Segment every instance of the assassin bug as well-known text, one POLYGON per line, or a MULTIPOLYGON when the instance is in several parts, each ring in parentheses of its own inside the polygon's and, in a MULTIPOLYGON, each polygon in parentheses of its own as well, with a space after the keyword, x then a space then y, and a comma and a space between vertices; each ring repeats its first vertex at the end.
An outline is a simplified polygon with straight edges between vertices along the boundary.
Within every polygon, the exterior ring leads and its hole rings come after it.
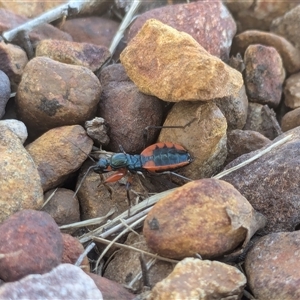
MULTIPOLYGON (((181 178, 188 180, 189 179, 181 175, 171 172, 174 170, 192 163, 192 158, 189 152, 179 144, 174 144, 170 142, 160 142, 149 146, 142 151, 141 154, 137 154, 133 155, 125 153, 125 150, 121 153, 116 153, 108 158, 100 158, 97 163, 88 169, 81 182, 83 182, 88 173, 92 169, 97 173, 101 174, 112 171, 118 171, 106 179, 103 183, 107 183, 116 182, 126 175, 128 171, 131 173, 143 172, 147 171, 153 173, 171 173, 181 178)), ((127 197, 130 203, 129 192, 130 180, 127 183, 127 197)), ((81 183, 76 190, 75 195, 81 186, 81 183)))

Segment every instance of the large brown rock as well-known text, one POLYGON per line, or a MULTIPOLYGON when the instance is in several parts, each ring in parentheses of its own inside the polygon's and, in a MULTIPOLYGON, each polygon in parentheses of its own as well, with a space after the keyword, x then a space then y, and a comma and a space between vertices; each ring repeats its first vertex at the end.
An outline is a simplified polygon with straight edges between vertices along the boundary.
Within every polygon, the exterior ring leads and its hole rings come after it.
POLYGON ((229 55, 232 39, 236 32, 236 26, 233 18, 227 9, 221 1, 213 1, 209 2, 205 1, 195 1, 197 2, 184 3, 173 5, 169 5, 150 10, 138 16, 131 27, 128 36, 128 41, 130 41, 138 32, 147 20, 152 19, 158 20, 165 24, 170 26, 179 31, 185 32, 189 34, 209 53, 218 57, 225 61, 229 60, 229 55))
POLYGON ((20 140, 14 133, 5 126, 1 125, 0 128, 0 166, 1 170, 0 183, 0 222, 1 222, 17 211, 24 209, 40 209, 43 203, 43 192, 40 178, 36 166, 20 140))
POLYGON ((25 210, 16 213, 3 222, 0 226, 0 251, 1 255, 0 266, 0 278, 6 282, 18 280, 29 274, 43 274, 50 271, 61 263, 63 248, 63 242, 61 233, 57 225, 50 215, 46 213, 32 210, 25 210))
MULTIPOLYGON (((148 126, 160 126, 162 121, 163 113, 162 101, 155 97, 141 93, 135 84, 130 80, 121 64, 114 64, 103 69, 100 75, 100 79, 103 89, 98 107, 98 115, 106 120, 110 129, 109 133, 110 141, 107 148, 115 152, 120 152, 120 144, 127 153, 140 153, 145 146, 145 142, 143 136, 144 129, 148 126)), ((148 133, 147 143, 152 144, 158 133, 153 130, 148 133)))
POLYGON ((86 159, 92 147, 93 143, 84 130, 80 125, 76 125, 72 126, 67 126, 55 128, 47 132, 26 147, 27 151, 29 152, 37 167, 41 180, 42 185, 44 192, 64 182, 70 174, 76 171, 86 159))
POLYGON ((22 79, 18 87, 16 102, 18 112, 20 117, 31 131, 32 135, 43 133, 52 128, 67 125, 82 124, 87 120, 95 115, 101 92, 101 86, 99 81, 92 71, 84 67, 66 64, 58 62, 46 57, 36 57, 29 62, 26 67, 23 74, 22 79))
POLYGON ((236 268, 217 261, 201 260, 193 258, 186 258, 177 264, 172 273, 166 278, 154 286, 148 299, 150 300, 177 299, 227 299, 236 300, 241 299, 242 294, 247 281, 243 273, 236 268))
POLYGON ((285 132, 298 126, 300 126, 300 107, 286 113, 282 118, 281 123, 281 127, 283 131, 284 132, 285 132))
POLYGON ((158 139, 159 142, 171 142, 182 145, 191 155, 193 159, 192 163, 180 169, 176 172, 191 179, 196 179, 209 177, 218 172, 225 160, 227 155, 226 138, 227 123, 225 117, 215 103, 211 102, 206 103, 200 102, 187 102, 183 101, 174 105, 168 115, 163 125, 166 126, 182 126, 182 128, 163 128, 158 139))
POLYGON ((285 70, 289 73, 294 73, 300 70, 300 51, 297 49, 288 41, 285 38, 269 32, 265 32, 256 30, 249 30, 239 34, 234 37, 232 48, 232 53, 239 53, 243 54, 246 50, 249 45, 254 44, 259 44, 274 47, 280 55, 282 59, 285 70))
POLYGON ((87 43, 78 43, 69 41, 49 40, 51 39, 39 42, 36 48, 36 56, 45 56, 57 61, 64 63, 86 67, 94 72, 98 70, 110 57, 110 51, 105 47, 87 43))
POLYGON ((277 107, 279 105, 281 98, 283 82, 285 78, 285 71, 283 67, 282 60, 275 48, 257 44, 259 45, 250 45, 246 50, 244 55, 245 69, 245 85, 249 101, 255 102, 273 107, 277 107))
POLYGON ((292 300, 300 298, 300 292, 299 287, 300 275, 298 266, 300 257, 299 246, 300 248, 300 235, 299 230, 295 232, 285 232, 273 233, 261 238, 248 253, 245 262, 245 269, 247 276, 249 285, 256 299, 279 299, 292 300))
MULTIPOLYGON (((274 143, 289 135, 292 135, 288 140, 267 152, 262 156, 251 163, 222 177, 222 179, 232 184, 250 202, 254 209, 265 215, 267 219, 267 224, 262 233, 278 232, 283 231, 293 231, 300 221, 300 213, 298 208, 300 204, 300 188, 298 182, 300 180, 299 176, 300 160, 299 161, 300 150, 299 146, 300 140, 300 127, 297 127, 275 138, 274 143)), ((230 168, 252 157, 260 151, 271 145, 267 145, 262 149, 243 155, 230 163, 226 168, 230 168)))
POLYGON ((225 64, 218 58, 210 54, 189 35, 184 32, 180 32, 173 28, 154 19, 150 19, 144 25, 137 35, 132 39, 120 55, 120 59, 129 77, 137 86, 144 93, 156 96, 161 99, 166 101, 177 102, 183 100, 191 101, 200 100, 204 101, 238 94, 243 84, 242 74, 225 64))
POLYGON ((221 180, 213 179, 201 179, 186 184, 165 197, 155 204, 148 214, 144 222, 143 233, 149 248, 160 255, 171 258, 184 258, 189 256, 193 256, 198 253, 204 258, 210 258, 219 257, 231 252, 238 246, 243 243, 243 246, 247 243, 256 230, 263 226, 265 221, 262 215, 254 211, 250 203, 231 185, 221 180))
POLYGON ((280 16, 272 21, 270 29, 273 33, 277 34, 284 37, 285 38, 290 42, 298 49, 300 50, 300 44, 299 37, 298 33, 300 29, 299 25, 300 21, 300 5, 298 5, 292 9, 288 11, 283 15, 280 16))
POLYGON ((300 73, 297 73, 292 75, 285 81, 284 92, 284 102, 287 107, 294 109, 300 107, 300 73))

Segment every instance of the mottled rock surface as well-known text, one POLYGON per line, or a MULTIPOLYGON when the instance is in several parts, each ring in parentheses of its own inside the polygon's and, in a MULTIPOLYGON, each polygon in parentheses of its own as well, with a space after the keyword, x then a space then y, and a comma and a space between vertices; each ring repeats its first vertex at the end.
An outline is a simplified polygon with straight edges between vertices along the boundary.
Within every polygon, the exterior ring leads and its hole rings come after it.
POLYGON ((236 129, 228 132, 227 137, 227 145, 228 155, 226 161, 228 163, 238 157, 249 152, 257 150, 270 143, 271 143, 271 140, 267 138, 263 135, 256 131, 246 130, 242 130, 236 129))
POLYGON ((243 128, 246 122, 248 109, 248 98, 245 89, 245 88, 244 84, 236 97, 230 96, 232 97, 227 97, 215 100, 215 102, 218 107, 221 111, 225 117, 227 121, 227 130, 239 129, 243 128))
POLYGON ((25 67, 28 62, 28 59, 26 54, 24 50, 18 46, 16 45, 11 44, 7 44, 2 41, 0 43, 0 61, 1 69, 9 78, 12 88, 13 92, 14 91, 16 90, 19 83, 25 67))
POLYGON ((264 105, 266 104, 272 107, 276 107, 279 105, 281 98, 283 82, 285 78, 285 72, 280 55, 278 53, 275 48, 261 45, 250 45, 246 50, 244 55, 245 67, 245 85, 249 101, 259 103, 264 105))
POLYGON ((300 108, 296 108, 296 109, 290 111, 285 114, 282 118, 281 123, 281 127, 283 131, 284 132, 285 132, 298 126, 300 126, 300 108))
POLYGON ((256 230, 263 226, 265 221, 263 216, 255 212, 251 205, 232 185, 228 184, 224 181, 215 179, 202 179, 188 183, 161 199, 154 206, 148 214, 144 222, 143 233, 148 246, 152 250, 162 256, 172 258, 183 258, 200 254, 202 258, 210 258, 219 257, 232 252, 235 248, 241 244, 245 245, 256 230))
POLYGON ((5 299, 17 300, 40 299, 72 299, 76 300, 89 299, 93 299, 102 300, 103 298, 101 293, 92 279, 83 271, 81 269, 70 264, 61 264, 50 272, 42 275, 37 274, 28 276, 19 281, 4 284, 0 288, 0 298, 5 299))
POLYGON ((256 131, 260 133, 271 140, 275 138, 280 134, 278 126, 278 122, 276 120, 276 115, 274 111, 269 109, 268 106, 262 105, 263 104, 249 102, 248 109, 248 113, 246 123, 243 129, 248 130, 256 131))
POLYGON ((177 102, 183 100, 191 101, 200 100, 210 100, 228 96, 237 95, 243 84, 242 76, 239 72, 225 64, 221 60, 216 57, 211 55, 187 33, 179 31, 154 19, 149 19, 144 25, 137 35, 132 39, 120 55, 120 59, 129 77, 137 86, 144 93, 156 96, 161 99, 166 101, 177 102))
POLYGON ((84 130, 80 125, 75 125, 73 126, 67 126, 55 128, 47 132, 26 147, 27 151, 29 152, 37 167, 41 179, 41 183, 44 191, 48 190, 55 187, 66 180, 69 175, 77 170, 86 159, 92 147, 93 143, 84 130))
POLYGON ((110 56, 109 50, 105 47, 87 43, 78 43, 69 41, 49 40, 43 40, 37 45, 36 50, 36 56, 45 56, 54 60, 64 63, 86 67, 94 72, 97 71, 110 56))
POLYGON ((59 229, 52 217, 46 213, 32 210, 23 210, 11 216, 0 225, 0 252, 3 256, 0 261, 0 278, 6 282, 18 280, 30 274, 43 274, 48 272, 61 263, 63 248, 63 240, 59 229))
POLYGON ((16 134, 22 143, 23 145, 26 140, 28 136, 27 128, 26 127, 24 123, 18 120, 14 119, 7 119, 3 120, 0 120, 0 125, 6 126, 9 129, 15 134, 16 134))
POLYGON ((83 43, 81 42, 89 43, 102 46, 109 47, 113 37, 115 34, 119 26, 118 22, 114 20, 102 17, 90 16, 91 17, 86 17, 70 19, 67 19, 62 26, 61 29, 71 35, 74 41, 83 43))
POLYGON ((79 203, 77 197, 74 197, 74 191, 67 189, 63 188, 59 188, 54 190, 54 189, 50 190, 43 195, 46 202, 50 196, 51 198, 43 208, 42 210, 46 212, 53 217, 56 223, 60 226, 67 224, 75 223, 80 221, 80 212, 79 203))
POLYGON ((31 129, 31 133, 41 134, 52 128, 67 125, 81 124, 95 115, 101 91, 101 86, 97 77, 88 69, 84 67, 66 64, 58 62, 46 57, 36 57, 27 64, 17 91, 16 104, 20 119, 31 129))
POLYGON ((193 258, 186 258, 177 264, 171 274, 166 278, 155 285, 148 300, 165 299, 229 299, 236 300, 241 299, 246 282, 246 277, 237 268, 215 261, 201 260, 193 258))
POLYGON ((10 82, 8 77, 4 72, 0 70, 0 119, 2 118, 5 113, 5 108, 8 101, 10 97, 10 93, 11 91, 10 86, 10 82))
POLYGON ((43 202, 43 191, 41 185, 41 181, 36 167, 32 159, 24 147, 17 135, 15 134, 5 126, 1 125, 0 128, 0 166, 1 170, 0 183, 0 205, 1 209, 0 214, 0 223, 12 214, 23 209, 40 209, 43 202))
MULTIPOLYGON (((99 103, 97 115, 105 119, 110 129, 109 133, 110 139, 108 146, 109 149, 115 152, 120 152, 120 144, 127 153, 139 153, 145 148, 143 133, 146 126, 160 126, 162 121, 163 113, 162 103, 158 98, 141 93, 137 87, 128 77, 125 72, 124 67, 120 64, 114 64, 103 69, 100 75, 100 79, 103 89, 99 103)), ((148 133, 147 143, 152 144, 157 133, 153 130, 148 133)))
POLYGON ((249 285, 256 299, 281 299, 292 300, 300 298, 299 284, 300 278, 299 270, 297 266, 300 258, 300 254, 299 250, 300 244, 300 235, 299 230, 295 232, 285 232, 273 233, 261 238, 248 253, 245 262, 245 269, 247 276, 249 285))
POLYGON ((248 29, 269 30, 270 25, 274 18, 281 16, 286 12, 300 3, 300 0, 292 1, 279 1, 251 0, 247 1, 243 0, 226 0, 224 1, 232 13, 237 23, 238 31, 243 31, 248 29))
POLYGON ((181 102, 174 105, 168 115, 163 125, 166 126, 181 126, 184 128, 166 128, 161 130, 158 140, 160 142, 171 142, 182 145, 186 149, 187 149, 193 158, 193 162, 187 166, 180 169, 176 172, 189 178, 194 179, 209 177, 218 172, 225 160, 227 155, 226 138, 227 123, 225 117, 215 103, 211 102, 207 103, 197 102, 181 102))
POLYGON ((300 73, 297 73, 290 76, 290 77, 286 79, 284 89, 284 102, 287 107, 294 109, 300 107, 300 73))
MULTIPOLYGON (((246 197, 253 207, 267 217, 267 226, 261 231, 265 234, 273 232, 286 231, 292 231, 300 221, 300 215, 298 207, 300 204, 299 200, 300 190, 298 182, 299 177, 300 163, 299 159, 300 151, 299 145, 300 141, 300 127, 297 127, 281 135, 273 141, 273 143, 290 134, 292 135, 289 140, 269 151, 265 154, 251 163, 221 178, 232 184, 245 197, 246 197)), ((257 154, 258 150, 242 156, 231 162, 226 168, 232 167, 257 154)))
POLYGON ((265 32, 254 30, 249 30, 241 33, 235 36, 233 40, 232 53, 236 53, 240 52, 242 54, 246 51, 247 47, 252 44, 259 44, 274 47, 280 55, 282 59, 285 70, 289 73, 295 73, 300 70, 300 51, 297 49, 289 42, 283 37, 277 35, 269 32, 265 32))
MULTIPOLYGON (((67 263, 75 265, 80 255, 84 252, 84 248, 83 246, 77 238, 72 236, 68 234, 62 234, 63 244, 63 251, 61 263, 67 263)), ((90 268, 89 261, 87 256, 85 256, 80 266, 81 269, 86 272, 90 272, 90 268)))
POLYGON ((228 61, 232 39, 236 32, 236 25, 230 13, 221 1, 206 2, 198 1, 196 2, 185 3, 174 5, 170 5, 150 10, 138 16, 131 27, 128 36, 128 42, 133 38, 142 27, 147 20, 151 19, 155 19, 178 30, 190 34, 207 52, 220 58, 224 61, 228 61))
POLYGON ((276 34, 282 36, 292 43, 296 48, 300 50, 300 44, 299 37, 298 33, 300 29, 299 22, 300 24, 300 5, 298 5, 292 9, 288 11, 283 15, 280 16, 272 21, 270 28, 271 31, 276 34))

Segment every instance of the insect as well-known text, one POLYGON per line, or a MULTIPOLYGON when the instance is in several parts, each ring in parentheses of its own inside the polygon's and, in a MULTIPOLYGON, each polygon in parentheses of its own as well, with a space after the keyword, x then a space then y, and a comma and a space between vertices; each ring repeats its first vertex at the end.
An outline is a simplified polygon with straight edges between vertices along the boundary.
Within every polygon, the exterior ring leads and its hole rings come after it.
POLYGON ((116 173, 106 179, 104 183, 114 182, 119 180, 126 175, 128 171, 132 173, 148 171, 153 173, 171 171, 192 163, 192 158, 188 151, 180 145, 167 142, 160 142, 149 146, 143 150, 141 154, 137 155, 131 155, 124 152, 113 154, 109 159, 103 158, 100 159, 93 168, 94 172, 102 174, 103 173, 113 171, 117 171, 116 173))

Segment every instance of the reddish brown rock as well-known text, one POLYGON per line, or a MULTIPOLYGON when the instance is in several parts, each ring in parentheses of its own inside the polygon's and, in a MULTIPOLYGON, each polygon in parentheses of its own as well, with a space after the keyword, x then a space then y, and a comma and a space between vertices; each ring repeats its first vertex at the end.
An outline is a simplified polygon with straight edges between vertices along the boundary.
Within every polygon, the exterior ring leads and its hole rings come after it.
POLYGON ((2 118, 5 113, 5 108, 8 101, 10 97, 11 90, 10 86, 10 82, 8 77, 1 69, 0 71, 0 119, 2 118))
POLYGON ((184 258, 189 256, 193 256, 198 253, 204 258, 210 258, 219 257, 231 252, 243 242, 243 246, 247 243, 256 230, 265 225, 265 220, 263 216, 255 211, 247 200, 231 185, 221 180, 213 179, 202 179, 185 184, 155 204, 148 214, 144 222, 143 233, 149 248, 160 255, 165 257, 174 258, 184 258))
POLYGON ((261 238, 248 253, 245 262, 245 270, 247 274, 248 282, 253 294, 256 299, 281 299, 292 300, 300 298, 299 284, 300 278, 298 264, 300 257, 299 246, 300 248, 300 235, 299 230, 295 232, 282 232, 270 234, 261 238))
MULTIPOLYGON (((144 147, 143 133, 146 126, 157 126, 161 125, 163 112, 161 101, 155 97, 141 93, 133 82, 127 76, 121 64, 114 64, 103 69, 100 75, 100 80, 103 87, 103 90, 99 104, 99 109, 97 115, 105 119, 110 129, 110 141, 108 145, 109 149, 115 152, 120 152, 120 145, 129 153, 140 153, 144 147)), ((152 144, 157 133, 153 130, 149 132, 147 143, 152 144)))
POLYGON ((286 113, 283 117, 281 121, 281 127, 283 131, 284 132, 285 132, 298 126, 300 126, 300 108, 297 108, 293 110, 286 113))
POLYGON ((147 20, 151 19, 155 19, 178 30, 190 34, 207 52, 220 58, 224 61, 228 61, 230 48, 232 39, 236 32, 236 26, 234 20, 221 1, 204 2, 200 1, 174 5, 170 5, 150 10, 138 16, 131 27, 128 36, 128 42, 133 38, 142 27, 147 20))
POLYGON ((256 102, 264 105, 266 104, 272 107, 276 107, 279 105, 281 98, 283 82, 285 78, 285 72, 283 67, 281 58, 275 48, 261 45, 250 45, 246 50, 244 55, 245 69, 245 85, 249 101, 256 102))
POLYGON ((216 57, 211 55, 188 34, 177 30, 154 19, 149 19, 144 25, 137 35, 132 39, 120 55, 120 59, 129 77, 138 87, 141 92, 155 96, 165 101, 176 102, 183 100, 190 101, 202 100, 203 101, 230 96, 237 96, 243 84, 242 74, 225 64, 221 60, 216 57), (181 53, 185 53, 184 57, 181 53))
POLYGON ((86 159, 92 147, 93 143, 84 130, 80 125, 76 125, 72 126, 67 126, 56 128, 50 130, 30 144, 26 148, 36 165, 41 179, 43 190, 46 191, 57 186, 66 180, 66 179, 71 173, 76 171, 86 159))
POLYGON ((278 17, 282 15, 286 12, 300 3, 300 0, 292 1, 272 1, 258 0, 254 1, 252 0, 248 1, 242 0, 226 0, 224 1, 232 13, 237 23, 239 33, 248 29, 269 30, 270 25, 274 18, 278 17))
POLYGON ((194 179, 209 177, 217 173, 223 164, 227 156, 226 139, 227 122, 224 116, 215 103, 211 102, 207 103, 197 102, 181 102, 174 105, 168 115, 163 126, 181 126, 184 128, 166 128, 161 130, 158 140, 160 142, 171 142, 182 145, 186 149, 187 149, 193 158, 193 162, 187 166, 180 169, 176 172, 189 178, 194 179))
MULTIPOLYGON (((142 277, 136 279, 137 275, 142 272, 139 258, 141 254, 139 252, 126 249, 119 249, 112 260, 108 264, 103 275, 106 278, 113 280, 130 288, 136 291, 142 290, 143 286, 142 277)), ((154 258, 144 255, 144 262, 151 265, 148 271, 149 284, 152 286, 159 282, 169 275, 172 271, 175 265, 174 263, 158 260, 154 263, 150 264, 150 261, 154 258)), ((147 246, 144 237, 141 235, 137 235, 134 233, 130 233, 127 238, 125 244, 147 252, 153 253, 147 246)))
POLYGON ((133 300, 136 296, 137 295, 131 293, 127 290, 121 285, 114 281, 112 281, 98 275, 91 273, 87 273, 94 281, 96 285, 101 292, 103 296, 103 299, 108 299, 129 300, 133 300))
POLYGON ((32 159, 24 147, 17 135, 15 134, 5 126, 1 125, 0 130, 0 165, 1 169, 0 184, 0 222, 1 222, 17 211, 24 209, 40 209, 43 203, 43 193, 41 185, 41 181, 36 167, 32 159))
POLYGON ((283 15, 281 15, 277 18, 272 21, 270 29, 272 32, 285 38, 290 42, 299 50, 300 50, 300 46, 299 37, 297 33, 300 29, 299 24, 300 20, 299 16, 300 12, 300 7, 299 5, 288 11, 283 15))
POLYGON ((227 137, 227 145, 228 155, 226 161, 227 164, 236 158, 244 154, 257 150, 272 142, 270 140, 258 132, 254 131, 246 130, 242 130, 236 129, 228 132, 227 137))
POLYGON ((247 280, 243 273, 234 267, 217 261, 202 260, 193 258, 186 258, 178 263, 171 274, 166 278, 155 285, 148 300, 165 299, 229 299, 236 300, 241 299, 247 280))
MULTIPOLYGON (((36 27, 29 31, 29 36, 30 40, 33 44, 34 48, 38 42, 44 39, 48 39, 65 40, 72 41, 72 37, 68 34, 49 24, 44 23, 36 27)), ((8 9, 0 8, 0 31, 1 33, 10 29, 12 29, 30 20, 23 15, 15 13, 8 9)), ((21 43, 21 40, 15 40, 13 41, 21 43)), ((24 3, 21 4, 24 6, 24 3)))
POLYGON ((86 67, 94 72, 98 70, 110 56, 110 52, 106 47, 85 43, 79 43, 66 41, 52 40, 43 40, 37 45, 36 52, 36 56, 45 56, 57 61, 64 63, 86 67))
POLYGON ((16 102, 18 112, 21 119, 31 131, 31 135, 39 135, 52 128, 67 125, 81 124, 95 115, 101 91, 101 86, 97 77, 88 68, 61 63, 45 57, 36 57, 29 62, 26 67, 23 74, 22 79, 18 87, 16 102))
POLYGON ((292 75, 285 81, 284 92, 284 102, 286 106, 293 109, 299 107, 300 107, 300 73, 297 73, 292 75))
MULTIPOLYGON (((64 263, 75 264, 79 257, 84 251, 84 248, 77 238, 74 237, 68 234, 62 234, 63 242, 63 248, 62 261, 60 262, 64 263)), ((90 267, 88 258, 85 256, 80 266, 81 269, 86 272, 90 272, 90 267)))
POLYGON ((74 191, 63 188, 59 188, 55 190, 50 190, 44 194, 44 198, 46 202, 50 196, 51 198, 43 208, 42 210, 48 213, 54 219, 56 223, 60 226, 73 223, 80 221, 80 212, 79 203, 77 197, 74 197, 74 191))
POLYGON ((6 44, 2 41, 1 43, 0 41, 0 60, 1 70, 6 73, 6 74, 9 78, 12 88, 13 92, 14 91, 16 90, 19 83, 25 67, 28 62, 28 59, 26 54, 24 50, 17 46, 12 44, 6 44))
POLYGON ((101 17, 90 16, 92 17, 87 17, 70 19, 66 20, 62 26, 61 29, 71 35, 74 41, 78 42, 82 42, 89 43, 102 46, 109 47, 114 36, 119 27, 119 23, 113 20, 101 17))
POLYGON ((234 96, 217 99, 216 98, 215 102, 218 107, 221 111, 225 117, 227 121, 227 130, 242 129, 244 126, 246 122, 248 109, 248 98, 246 92, 244 84, 236 97, 232 97, 234 96))
POLYGON ((274 47, 280 55, 282 59, 283 65, 285 69, 288 73, 294 73, 300 70, 300 51, 284 38, 275 34, 269 32, 265 32, 253 30, 249 30, 235 36, 232 47, 232 53, 236 53, 240 52, 242 54, 245 52, 249 45, 254 44, 259 44, 267 46, 274 47))
POLYGON ((38 274, 27 276, 21 280, 15 282, 3 284, 0 288, 0 298, 5 299, 17 300, 20 299, 65 299, 67 298, 76 300, 91 299, 103 300, 102 295, 92 279, 83 271, 78 267, 68 264, 61 264, 50 272, 42 275, 38 274))
POLYGON ((58 1, 60 0, 52 1, 47 1, 31 0, 33 1, 23 3, 17 2, 13 2, 1 1, 0 3, 0 7, 4 8, 17 14, 28 17, 29 18, 33 18, 45 12, 46 11, 66 2, 67 1, 58 1))
MULTIPOLYGON (((272 143, 279 141, 288 135, 292 135, 288 140, 269 151, 249 164, 221 178, 232 184, 243 196, 247 198, 255 210, 259 211, 267 217, 267 224, 261 233, 266 233, 285 231, 292 231, 299 222, 300 218, 299 208, 300 190, 298 183, 300 163, 299 159, 300 151, 299 147, 300 135, 300 127, 297 127, 276 138, 272 143)), ((261 149, 239 157, 226 166, 226 170, 252 157, 261 151, 270 146, 270 144, 261 149)))
POLYGON ((52 217, 46 213, 32 210, 25 210, 16 213, 3 222, 0 226, 0 252, 2 256, 0 263, 0 278, 7 282, 18 280, 29 274, 43 274, 50 271, 55 267, 60 264, 62 258, 63 248, 63 243, 61 234, 59 229, 52 217))

